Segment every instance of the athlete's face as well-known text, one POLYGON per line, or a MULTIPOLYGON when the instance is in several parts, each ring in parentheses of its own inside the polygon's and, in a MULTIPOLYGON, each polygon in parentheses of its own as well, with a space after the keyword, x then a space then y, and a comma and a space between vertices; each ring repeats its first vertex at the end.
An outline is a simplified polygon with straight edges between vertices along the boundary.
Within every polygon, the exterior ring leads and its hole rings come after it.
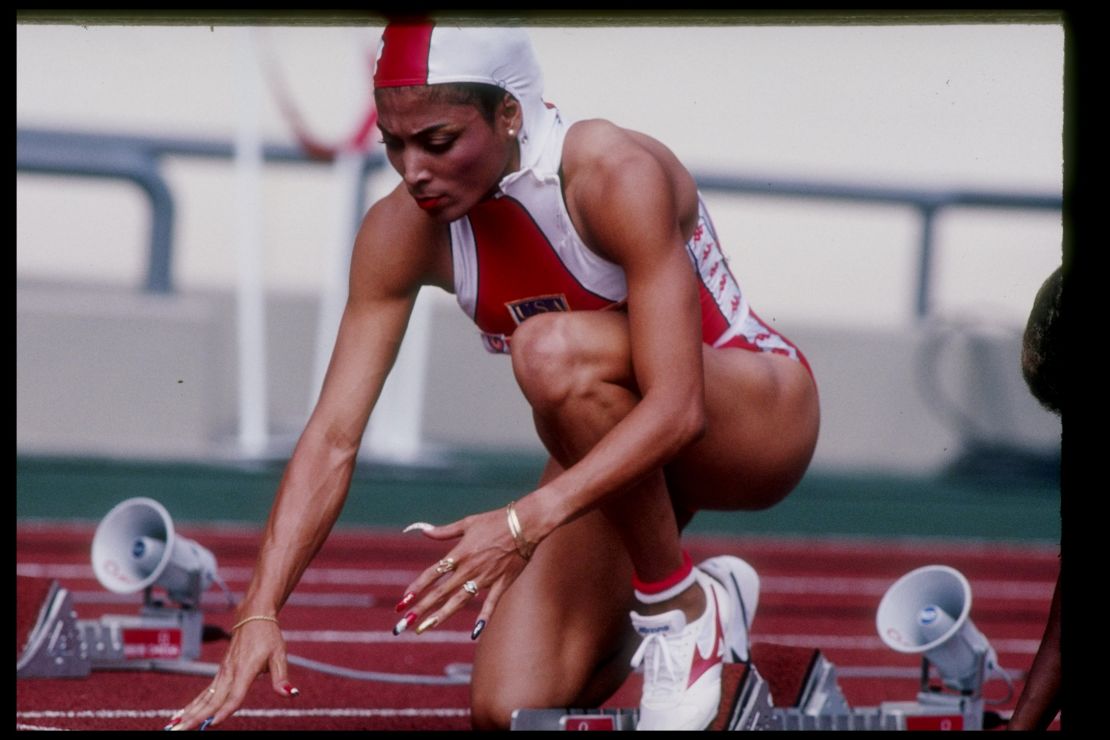
POLYGON ((514 102, 502 103, 491 125, 475 105, 438 101, 430 98, 424 87, 401 87, 379 91, 378 102, 379 126, 388 159, 419 206, 435 219, 446 222, 460 218, 492 191, 502 177, 518 168, 519 153, 515 138, 508 133, 519 128, 519 112, 514 102))

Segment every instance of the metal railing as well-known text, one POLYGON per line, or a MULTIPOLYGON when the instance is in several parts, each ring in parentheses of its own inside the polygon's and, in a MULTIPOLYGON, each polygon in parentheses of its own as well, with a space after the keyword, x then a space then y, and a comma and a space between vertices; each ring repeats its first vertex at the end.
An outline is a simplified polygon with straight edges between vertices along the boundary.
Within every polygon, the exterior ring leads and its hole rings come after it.
MULTIPOLYGON (((178 156, 231 159, 234 155, 232 143, 227 141, 85 133, 30 128, 17 130, 17 170, 55 175, 123 179, 137 184, 149 198, 152 214, 146 290, 155 293, 172 293, 172 228, 174 216, 174 198, 161 172, 161 162, 165 156, 178 156)), ((971 190, 915 189, 766 178, 750 178, 708 173, 694 173, 701 191, 908 206, 916 210, 921 219, 918 247, 918 272, 914 311, 919 318, 929 314, 936 216, 945 209, 959 207, 1062 211, 1061 195, 971 190)), ((269 162, 321 163, 293 145, 266 145, 262 156, 269 162)), ((365 157, 360 187, 365 188, 365 175, 384 165, 384 157, 374 152, 365 157)))
POLYGON ((923 318, 929 315, 935 233, 935 221, 941 210, 956 207, 1018 209, 1027 210, 1063 210, 1061 195, 998 192, 994 191, 938 189, 934 190, 867 186, 850 184, 763 178, 748 178, 703 173, 694 175, 701 190, 783 197, 861 202, 874 204, 907 206, 916 209, 921 219, 918 247, 918 275, 914 309, 917 316, 923 318))
MULTIPOLYGON (((17 170, 39 174, 124 180, 138 185, 147 197, 152 212, 145 287, 149 293, 173 293, 173 228, 175 205, 171 190, 162 172, 162 161, 169 156, 223 159, 233 159, 234 147, 231 141, 76 132, 29 128, 17 130, 17 170)), ((268 162, 327 164, 327 160, 311 158, 300 147, 289 145, 265 145, 262 158, 268 162)), ((365 187, 365 174, 384 165, 384 156, 372 152, 364 158, 361 188, 365 187)))

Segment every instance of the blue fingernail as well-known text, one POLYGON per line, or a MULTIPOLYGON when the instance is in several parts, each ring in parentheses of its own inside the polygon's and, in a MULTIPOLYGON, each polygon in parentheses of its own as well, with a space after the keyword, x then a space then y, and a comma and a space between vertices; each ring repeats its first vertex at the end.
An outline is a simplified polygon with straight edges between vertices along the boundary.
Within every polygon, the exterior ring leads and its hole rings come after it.
POLYGON ((198 727, 198 731, 203 731, 207 729, 212 723, 215 717, 209 717, 203 721, 201 725, 198 727))
POLYGON ((471 636, 471 640, 476 640, 480 635, 484 629, 486 625, 486 620, 478 620, 473 629, 471 636))

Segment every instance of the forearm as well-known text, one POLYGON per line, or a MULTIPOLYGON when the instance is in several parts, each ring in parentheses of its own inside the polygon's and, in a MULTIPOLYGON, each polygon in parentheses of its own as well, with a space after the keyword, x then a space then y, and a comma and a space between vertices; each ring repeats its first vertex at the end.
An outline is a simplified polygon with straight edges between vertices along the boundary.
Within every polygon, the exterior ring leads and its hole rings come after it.
POLYGON ((274 615, 281 609, 314 556, 323 544, 342 511, 352 477, 357 449, 355 444, 337 445, 308 430, 300 440, 280 483, 265 529, 253 576, 239 609, 241 618, 258 614, 274 615))

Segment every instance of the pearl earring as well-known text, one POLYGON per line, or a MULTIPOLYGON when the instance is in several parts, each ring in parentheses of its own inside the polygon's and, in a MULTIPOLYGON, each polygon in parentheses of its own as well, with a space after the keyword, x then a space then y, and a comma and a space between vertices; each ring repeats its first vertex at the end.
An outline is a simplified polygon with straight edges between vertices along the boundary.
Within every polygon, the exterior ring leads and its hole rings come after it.
POLYGON ((508 128, 508 134, 510 137, 515 136, 515 129, 510 128, 509 130, 508 128))

